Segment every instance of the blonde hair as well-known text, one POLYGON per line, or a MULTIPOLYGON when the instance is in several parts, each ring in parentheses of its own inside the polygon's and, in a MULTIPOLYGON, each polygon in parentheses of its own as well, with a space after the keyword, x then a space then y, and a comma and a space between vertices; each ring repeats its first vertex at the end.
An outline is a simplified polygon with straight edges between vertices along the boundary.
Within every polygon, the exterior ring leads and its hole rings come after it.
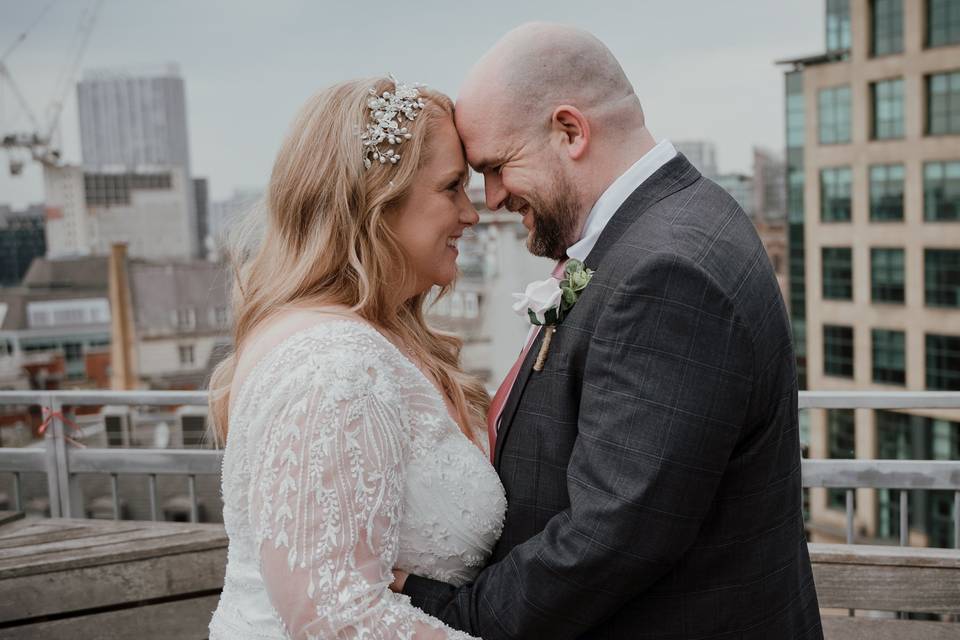
POLYGON ((311 98, 296 117, 276 159, 266 197, 267 221, 258 248, 231 254, 235 275, 233 290, 234 351, 215 367, 210 382, 210 410, 215 436, 224 443, 228 432, 230 392, 239 354, 252 333, 286 305, 344 306, 383 332, 401 341, 440 385, 454 407, 461 430, 473 441, 478 443, 490 398, 480 381, 462 372, 459 362, 462 340, 427 326, 423 308, 428 291, 398 304, 393 296, 413 279, 406 255, 386 222, 388 217, 408 197, 416 172, 430 154, 429 136, 438 124, 453 117, 453 104, 446 95, 421 87, 425 106, 415 121, 406 125, 413 137, 398 148, 403 157, 399 163, 365 167, 360 132, 365 130, 371 86, 378 95, 395 87, 389 78, 345 82, 322 91, 311 98))

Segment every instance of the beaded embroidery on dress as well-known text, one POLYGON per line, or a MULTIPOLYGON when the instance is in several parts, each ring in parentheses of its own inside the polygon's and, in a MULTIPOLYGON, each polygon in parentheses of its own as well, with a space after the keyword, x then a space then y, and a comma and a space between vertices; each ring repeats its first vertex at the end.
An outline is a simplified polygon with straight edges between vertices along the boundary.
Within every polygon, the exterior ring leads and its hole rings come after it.
POLYGON ((261 638, 468 638, 415 608, 406 597, 389 591, 393 567, 457 585, 470 581, 485 563, 500 534, 506 505, 503 488, 485 453, 469 442, 449 415, 439 392, 409 360, 371 326, 352 320, 330 320, 292 334, 271 350, 249 373, 231 403, 231 424, 223 459, 222 482, 225 527, 229 538, 227 567, 222 596, 210 624, 210 640, 261 638))

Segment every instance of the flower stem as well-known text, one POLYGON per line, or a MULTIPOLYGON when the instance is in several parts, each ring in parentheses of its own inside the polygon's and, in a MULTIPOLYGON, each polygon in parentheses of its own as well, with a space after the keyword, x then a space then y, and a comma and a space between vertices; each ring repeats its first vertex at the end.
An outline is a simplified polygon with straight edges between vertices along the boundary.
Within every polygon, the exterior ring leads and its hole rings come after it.
POLYGON ((545 334, 535 363, 533 369, 538 372, 542 370, 545 363, 553 335, 556 331, 556 325, 551 325, 546 327, 545 328, 545 334))

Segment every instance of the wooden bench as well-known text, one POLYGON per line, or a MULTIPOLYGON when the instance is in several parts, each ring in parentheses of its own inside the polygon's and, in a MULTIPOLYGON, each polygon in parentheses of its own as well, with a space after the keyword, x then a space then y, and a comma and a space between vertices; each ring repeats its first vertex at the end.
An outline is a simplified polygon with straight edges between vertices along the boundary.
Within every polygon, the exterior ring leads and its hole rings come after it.
POLYGON ((819 602, 821 609, 839 609, 843 612, 823 611, 825 640, 923 640, 960 639, 960 623, 868 617, 867 611, 893 612, 898 611, 952 615, 960 615, 960 551, 956 550, 903 547, 811 543, 809 547, 819 602), (857 610, 853 618, 846 613, 849 609, 857 610))
POLYGON ((9 512, 0 512, 0 635, 0 639, 95 638, 99 639, 206 638, 208 622, 217 604, 225 570, 227 540, 221 525, 150 522, 23 518, 9 512))
MULTIPOLYGON (((0 511, 0 640, 45 638, 97 639, 206 638, 207 626, 222 588, 227 540, 221 525, 58 519, 24 519, 21 514, 0 511)), ((827 640, 922 640, 960 639, 960 623, 865 617, 865 611, 905 611, 952 615, 960 614, 960 551, 950 550, 857 545, 809 544, 818 596, 827 640), (858 609, 856 617, 846 615, 847 609, 858 609)))

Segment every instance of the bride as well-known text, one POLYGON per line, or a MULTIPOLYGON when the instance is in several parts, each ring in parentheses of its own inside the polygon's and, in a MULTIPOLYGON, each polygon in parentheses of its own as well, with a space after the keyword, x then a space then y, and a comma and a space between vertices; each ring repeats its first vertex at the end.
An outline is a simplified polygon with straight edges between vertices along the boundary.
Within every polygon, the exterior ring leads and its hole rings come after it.
POLYGON ((275 161, 267 197, 268 218, 264 238, 251 259, 238 269, 234 300, 236 352, 218 366, 211 381, 211 410, 216 431, 226 441, 222 473, 224 520, 229 541, 224 590, 210 624, 210 639, 285 638, 466 638, 412 606, 407 597, 390 591, 394 568, 460 585, 472 579, 485 562, 500 533, 506 502, 500 481, 490 465, 482 426, 489 399, 481 384, 459 368, 460 341, 428 328, 421 309, 432 286, 450 286, 456 275, 457 240, 479 217, 465 193, 467 166, 453 122, 451 101, 440 93, 383 79, 343 83, 313 96, 296 119, 275 161))

